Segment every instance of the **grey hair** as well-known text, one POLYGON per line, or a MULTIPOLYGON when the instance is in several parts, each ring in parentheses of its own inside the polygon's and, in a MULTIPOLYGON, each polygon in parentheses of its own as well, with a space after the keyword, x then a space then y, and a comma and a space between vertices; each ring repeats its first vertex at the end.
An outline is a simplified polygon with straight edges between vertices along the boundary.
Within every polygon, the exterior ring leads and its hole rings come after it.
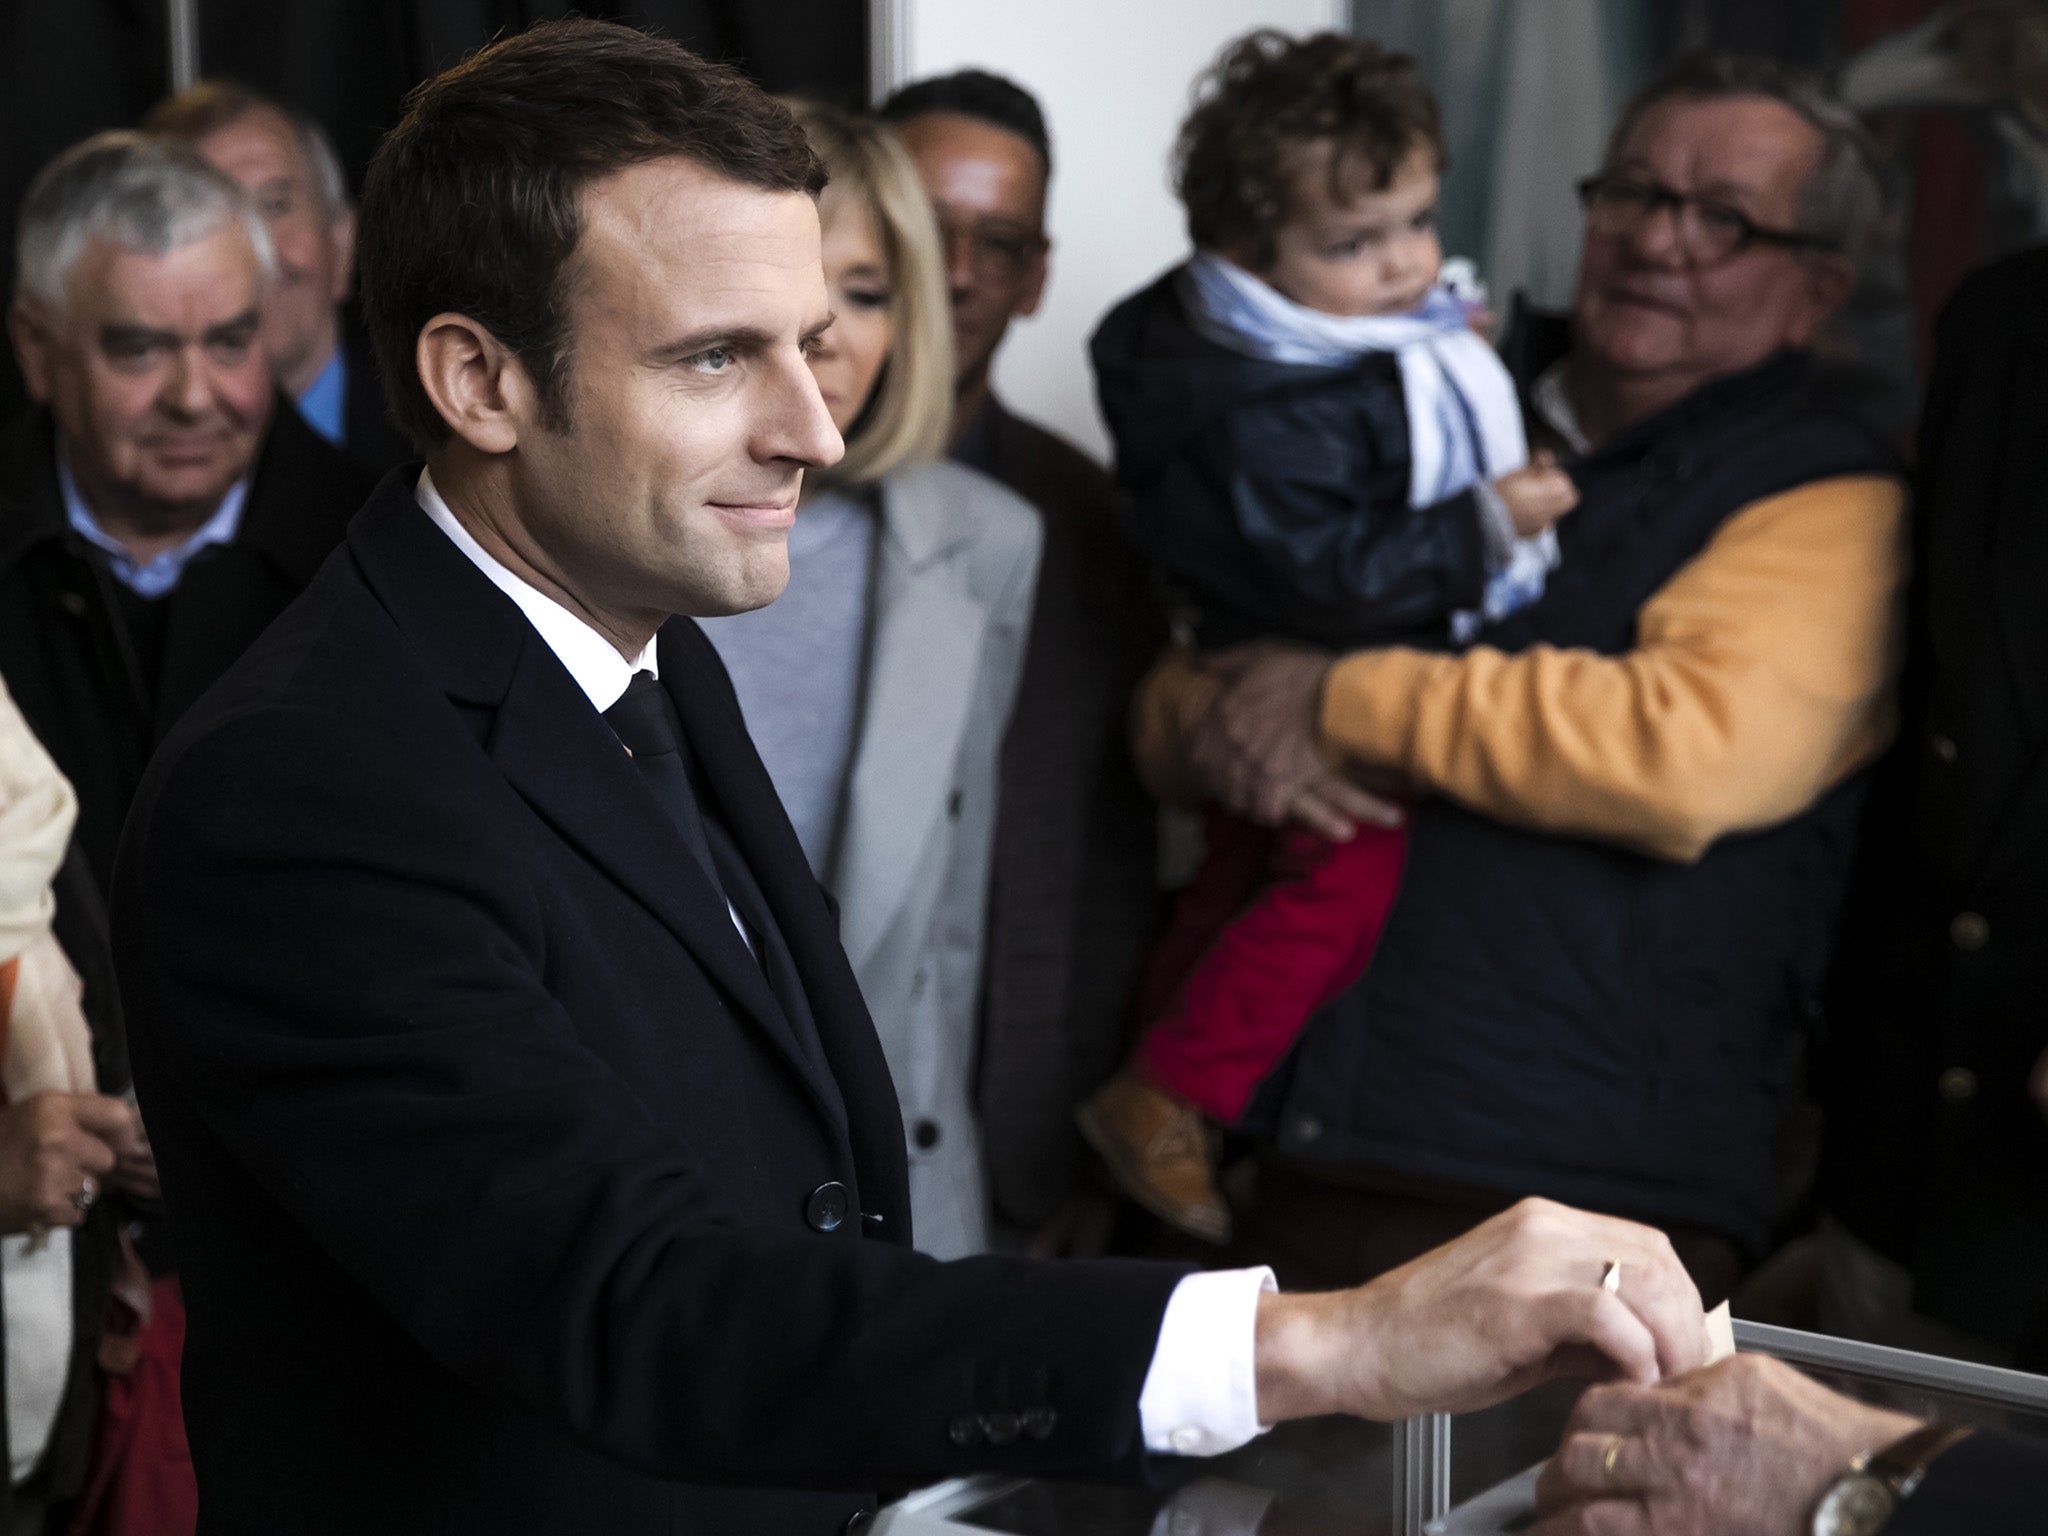
POLYGON ((291 124, 305 158, 312 169, 331 222, 349 212, 352 206, 347 182, 338 153, 326 130, 307 114, 294 108, 280 106, 279 109, 291 124))
POLYGON ((70 270, 93 239, 106 239, 128 250, 161 256, 238 222, 252 243, 266 285, 274 275, 275 254, 264 221, 234 181, 215 169, 188 147, 160 137, 127 130, 111 130, 94 135, 61 153, 38 173, 23 199, 17 220, 16 291, 61 312, 70 270))
POLYGON ((1625 104, 1609 140, 1606 157, 1611 162, 1643 116, 1656 104, 1675 98, 1759 97, 1782 104, 1811 126, 1822 139, 1821 154, 1799 195, 1798 230, 1827 242, 1853 261, 1862 260, 1882 212, 1882 198, 1875 170, 1876 156, 1871 137, 1852 109, 1830 94, 1817 74, 1773 60, 1724 52, 1699 52, 1685 56, 1625 104))

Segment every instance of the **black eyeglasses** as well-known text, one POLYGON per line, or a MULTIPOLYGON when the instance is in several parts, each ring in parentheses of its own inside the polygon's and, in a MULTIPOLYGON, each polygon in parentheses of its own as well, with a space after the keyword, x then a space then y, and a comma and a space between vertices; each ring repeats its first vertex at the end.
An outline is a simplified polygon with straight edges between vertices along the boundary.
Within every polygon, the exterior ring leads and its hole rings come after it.
POLYGON ((965 242, 970 263, 980 276, 1000 280, 1013 280, 1022 276, 1036 257, 1045 249, 1047 242, 1043 232, 1001 223, 963 219, 940 210, 938 217, 942 245, 950 260, 961 242, 965 242))
POLYGON ((1579 182, 1576 189, 1590 226, 1608 235, 1629 235, 1658 212, 1671 209, 1681 250, 1695 265, 1715 265, 1759 244, 1785 249, 1839 252, 1839 242, 1797 230, 1778 229, 1759 225, 1740 209, 1711 197, 1696 197, 1657 183, 1626 176, 1593 175, 1579 182))

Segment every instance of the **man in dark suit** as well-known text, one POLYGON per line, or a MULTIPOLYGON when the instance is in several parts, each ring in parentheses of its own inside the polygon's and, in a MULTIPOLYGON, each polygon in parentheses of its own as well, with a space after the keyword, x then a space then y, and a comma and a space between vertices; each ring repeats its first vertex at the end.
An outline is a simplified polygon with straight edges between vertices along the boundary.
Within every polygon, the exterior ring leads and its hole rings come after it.
POLYGON ((1899 739, 1875 786, 1829 1000, 1822 1078, 1826 1117, 1821 1184, 1824 1326, 1856 1337, 2048 1370, 2048 943, 2048 586, 2048 365, 2048 251, 2008 258, 1964 284, 1942 319, 1922 427, 1912 596, 1899 739))
POLYGON ((412 457, 410 446, 389 419, 374 356, 356 310, 347 301, 353 275, 355 216, 341 162, 325 130, 309 115, 227 81, 202 81, 157 104, 143 120, 144 129, 181 139, 242 186, 266 221, 275 255, 274 284, 265 309, 264 343, 277 382, 313 431, 377 474, 412 457))
POLYGON ((957 368, 953 458, 1016 490, 1041 513, 1043 550, 1023 673, 1003 750, 984 980, 978 1107, 998 1218, 1009 1228, 1035 1230, 1040 1251, 1087 1247, 1091 1201, 1072 1198, 1081 1145, 1071 1112, 1111 1071, 1127 1046, 1131 998, 1160 910, 1155 810, 1135 774, 1127 744, 1128 701, 1166 637, 1147 573, 1111 521, 1112 486, 1102 467, 1064 439, 1011 412, 992 390, 991 365, 1012 321, 1036 312, 1047 280, 1050 243, 1043 228, 1052 152, 1040 106, 1026 90, 984 70, 966 70, 905 85, 882 108, 912 154, 943 231, 957 368))
POLYGON ((430 452, 421 475, 388 477, 310 588, 178 729, 150 769, 124 844, 114 920, 137 1082, 164 1178, 187 1294, 185 1414, 208 1532, 813 1533, 864 1528, 874 1489, 983 1468, 1035 1472, 1130 1469, 1148 1452, 1211 1453, 1286 1417, 1489 1400, 1594 1349, 1640 1380, 1697 1363, 1706 1349, 1698 1299, 1660 1238, 1635 1226, 1532 1203, 1377 1288, 1306 1298, 1266 1293, 1260 1271, 1188 1276, 1175 1266, 979 1258, 943 1265, 911 1250, 901 1114, 833 919, 751 743, 718 655, 688 618, 759 606, 780 591, 802 474, 842 451, 807 362, 830 322, 814 199, 823 177, 792 117, 737 75, 625 28, 581 20, 535 26, 424 86, 370 168, 361 211, 364 294, 398 412, 430 452))
POLYGON ((21 220, 27 262, 10 318, 13 343, 36 408, 0 438, 0 669, 35 732, 80 794, 79 842, 102 891, 110 878, 119 831, 147 758, 174 722, 305 585, 370 487, 370 477, 316 438, 275 395, 256 335, 267 284, 262 229, 235 186, 183 147, 108 133, 80 144, 47 167, 25 199, 21 220))

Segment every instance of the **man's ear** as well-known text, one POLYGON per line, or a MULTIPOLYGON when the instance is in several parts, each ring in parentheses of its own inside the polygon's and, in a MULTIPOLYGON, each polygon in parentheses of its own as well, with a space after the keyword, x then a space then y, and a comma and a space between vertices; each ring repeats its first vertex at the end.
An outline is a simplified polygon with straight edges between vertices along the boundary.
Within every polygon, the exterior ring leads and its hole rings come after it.
POLYGON ((1020 297, 1012 312, 1014 316, 1025 317, 1035 314, 1041 303, 1049 272, 1050 239, 1042 239, 1020 293, 1020 297))
POLYGON ((1855 263, 1847 256, 1825 252, 1807 262, 1808 295, 1818 314, 1815 332, 1822 331, 1853 295, 1858 281, 1858 273, 1855 263))
POLYGON ((328 239, 334 244, 335 274, 334 290, 330 296, 332 303, 340 304, 347 298, 353 278, 353 261, 356 237, 356 217, 353 209, 343 209, 330 223, 328 239))
POLYGON ((24 296, 16 299, 8 310, 8 329, 14 352, 29 396, 39 406, 48 405, 52 391, 50 350, 52 344, 48 329, 48 319, 36 302, 24 296))
POLYGON ((486 328, 466 315, 444 312, 427 321, 416 340, 415 363, 423 387, 432 405, 457 436, 480 453, 503 454, 518 446, 521 428, 536 419, 536 400, 531 382, 520 360, 486 328))

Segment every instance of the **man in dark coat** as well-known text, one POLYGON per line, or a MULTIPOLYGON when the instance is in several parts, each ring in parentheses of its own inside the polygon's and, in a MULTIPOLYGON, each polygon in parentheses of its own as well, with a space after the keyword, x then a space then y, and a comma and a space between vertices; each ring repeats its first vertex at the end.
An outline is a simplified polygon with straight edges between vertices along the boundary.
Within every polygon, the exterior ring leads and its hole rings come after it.
POLYGON ((1865 769, 1888 741, 1902 581, 1904 492, 1882 443, 1812 388, 1809 348, 1854 281, 1849 256, 1876 200, 1851 117, 1806 78, 1755 60, 1692 60, 1630 104, 1600 174, 1586 183, 1587 229, 1575 315, 1512 335, 1505 358, 1524 387, 1533 440, 1560 453, 1581 492, 1542 600, 1488 627, 1468 651, 1259 649, 1205 675, 1174 666, 1147 689, 1148 759, 1163 790, 1199 789, 1253 818, 1343 835, 1356 820, 1401 813, 1329 771, 1324 753, 1418 792, 1400 894, 1366 975, 1321 1012, 1253 1108, 1270 1138, 1250 1223, 1254 1250, 1306 1284, 1379 1273, 1519 1195, 1538 1192, 1656 1222, 1672 1234, 1706 1292, 1725 1294, 1768 1241, 1771 1136, 1790 1094, 1790 1047, 1816 1007, 1865 769))
POLYGON ((1260 1270, 1189 1276, 1173 1265, 980 1257, 943 1265, 912 1249, 901 1111, 829 909, 751 742, 717 653, 688 617, 757 607, 781 591, 802 475, 843 452, 807 363, 831 324, 814 197, 824 178, 794 118, 737 75, 623 27, 577 20, 535 26, 428 83, 372 162, 363 197, 362 269, 370 319, 398 410, 430 451, 417 478, 388 477, 309 588, 178 728, 151 764, 123 845, 114 928, 137 1084, 161 1165, 189 1304, 183 1402, 208 1531, 821 1535, 866 1527, 874 1490, 972 1471, 1134 1470, 1147 1454, 1218 1452, 1287 1417, 1485 1401, 1595 1349, 1640 1380, 1699 1363, 1707 1345, 1698 1297, 1654 1232, 1533 1202, 1387 1286, 1319 1298, 1269 1294, 1260 1270))
POLYGON ((1831 989, 1821 1076, 1826 1117, 1822 1168, 1824 1325, 1855 1337, 2048 1369, 2048 901, 2048 440, 2039 429, 2048 399, 2048 252, 2015 256, 1968 281, 1942 319, 1921 438, 1913 586, 1900 741, 1878 776, 1831 989))
POLYGON ((944 233, 957 369, 953 458, 1007 485, 1039 510, 1045 535, 1025 663, 1003 750, 985 965, 978 1103, 997 1217, 1007 1228, 1035 1230, 1044 1251, 1086 1245, 1086 1200, 1072 1197, 1080 1147, 1071 1112, 1122 1056, 1139 966, 1159 917, 1156 817, 1131 765, 1127 742, 1128 701, 1165 635, 1146 571, 1114 531, 1111 482, 1102 467, 1061 437, 1009 411, 991 387, 992 363, 1012 320, 1035 313, 1047 282, 1050 243, 1043 228, 1052 152, 1039 103, 1015 83, 982 70, 967 70, 905 85, 882 108, 912 154, 944 233))
POLYGON ((35 732, 80 795, 79 842, 102 892, 107 888, 121 826, 146 760, 175 722, 303 587, 371 489, 371 477, 317 438, 275 394, 256 330, 265 283, 262 232, 235 186, 183 147, 103 134, 52 162, 23 204, 24 248, 47 255, 62 250, 67 233, 92 227, 68 267, 27 270, 11 318, 16 352, 37 407, 0 438, 0 670, 35 732), (107 205, 140 189, 163 225, 101 233, 107 205))

